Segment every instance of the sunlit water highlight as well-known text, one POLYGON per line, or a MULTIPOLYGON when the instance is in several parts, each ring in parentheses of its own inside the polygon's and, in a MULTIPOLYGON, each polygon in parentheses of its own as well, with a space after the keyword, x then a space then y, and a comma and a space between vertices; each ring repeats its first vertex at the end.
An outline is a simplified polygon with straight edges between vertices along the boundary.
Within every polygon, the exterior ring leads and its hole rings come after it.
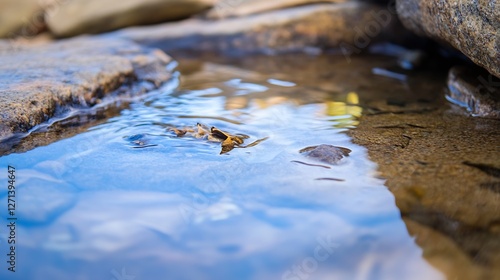
MULTIPOLYGON (((305 99, 306 93, 299 82, 269 75, 253 76, 213 64, 208 64, 199 71, 187 75, 177 90, 166 88, 150 93, 143 99, 133 103, 119 115, 78 135, 20 154, 13 154, 0 158, 0 173, 3 179, 9 165, 16 167, 17 262, 15 274, 7 270, 6 227, 1 228, 1 279, 326 279, 441 279, 440 275, 423 259, 421 250, 409 235, 391 194, 376 175, 376 166, 368 160, 366 150, 352 143, 343 132, 356 124, 356 119, 362 112, 356 92, 346 92, 320 100, 305 99), (252 148, 238 148, 220 156, 220 144, 197 139, 176 137, 167 127, 194 126, 198 122, 230 132, 250 135, 249 142, 270 137, 252 148), (329 144, 349 148, 353 152, 339 164, 329 169, 299 164, 294 161, 319 164, 298 153, 301 148, 320 144, 329 144), (129 140, 139 136, 145 147, 139 147, 129 140), (321 180, 317 178, 336 178, 344 181, 321 180)), ((2 222, 6 222, 7 188, 0 189, 2 222)))

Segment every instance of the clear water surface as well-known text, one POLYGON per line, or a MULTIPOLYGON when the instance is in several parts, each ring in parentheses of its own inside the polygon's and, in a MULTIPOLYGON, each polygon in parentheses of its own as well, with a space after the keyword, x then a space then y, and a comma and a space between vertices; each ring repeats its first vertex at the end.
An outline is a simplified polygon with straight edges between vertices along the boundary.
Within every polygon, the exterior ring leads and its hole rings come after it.
MULTIPOLYGON (((422 251, 408 233, 392 195, 377 176, 375 163, 368 161, 366 149, 351 143, 344 131, 356 125, 356 119, 364 110, 358 105, 359 92, 343 89, 330 92, 307 86, 297 78, 280 73, 265 74, 230 66, 211 63, 187 65, 180 78, 132 103, 118 115, 90 128, 85 132, 24 153, 0 157, 0 173, 4 182, 0 194, 2 224, 7 222, 7 165, 16 167, 16 232, 16 273, 7 270, 7 227, 0 228, 0 279, 137 279, 441 279, 442 275, 423 259, 422 251), (187 137, 178 137, 167 128, 193 126, 198 122, 234 133, 242 133, 250 136, 246 143, 269 137, 254 147, 236 149, 220 156, 220 144, 187 137), (317 144, 330 144, 349 148, 353 152, 338 165, 325 168, 297 163, 321 164, 300 154, 299 149, 317 144), (317 180, 321 178, 332 178, 340 180, 317 180)), ((396 85, 401 81, 387 81, 396 85)))

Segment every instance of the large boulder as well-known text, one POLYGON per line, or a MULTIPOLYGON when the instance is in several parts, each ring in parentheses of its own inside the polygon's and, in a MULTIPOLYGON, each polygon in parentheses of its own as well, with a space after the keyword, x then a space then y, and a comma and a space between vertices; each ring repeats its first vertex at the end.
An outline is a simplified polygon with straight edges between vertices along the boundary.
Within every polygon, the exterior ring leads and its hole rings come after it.
POLYGON ((55 35, 59 37, 65 37, 88 33, 99 33, 113 30, 129 26, 156 23, 184 18, 192 15, 211 7, 217 0, 74 0, 64 3, 46 18, 50 31, 55 35))
POLYGON ((24 46, 14 45, 5 41, 0 41, 0 110, 0 140, 11 137, 16 133, 22 133, 58 114, 62 114, 70 108, 76 106, 85 108, 100 103, 111 94, 133 94, 157 87, 172 77, 165 66, 172 60, 161 51, 144 48, 125 40, 118 40, 87 38, 80 38, 39 46, 24 46))
POLYGON ((402 39, 405 35, 394 11, 389 7, 355 1, 349 1, 344 3, 329 3, 305 5, 276 10, 264 11, 244 16, 217 20, 198 18, 189 19, 181 22, 123 29, 106 35, 127 38, 139 43, 160 48, 167 52, 182 51, 191 51, 195 53, 210 52, 218 52, 226 54, 237 53, 276 53, 294 51, 340 48, 344 55, 349 55, 363 51, 372 43, 382 40, 397 38, 402 39))
POLYGON ((40 19, 38 12, 42 10, 39 0, 2 0, 0 3, 0 38, 13 37, 20 33, 37 33, 44 26, 43 21, 43 13, 40 19))
POLYGON ((426 36, 442 42, 445 42, 459 50, 468 57, 475 63, 485 68, 492 74, 500 78, 500 1, 457 0, 459 1, 413 0, 397 0, 397 9, 399 17, 405 26, 409 29, 420 35, 426 36))

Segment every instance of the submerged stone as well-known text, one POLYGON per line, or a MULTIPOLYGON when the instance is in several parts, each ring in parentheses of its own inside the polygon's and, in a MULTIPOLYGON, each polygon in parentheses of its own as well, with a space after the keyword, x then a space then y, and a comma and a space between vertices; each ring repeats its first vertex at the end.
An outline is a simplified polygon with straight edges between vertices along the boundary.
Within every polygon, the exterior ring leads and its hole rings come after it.
POLYGON ((307 147, 298 152, 303 153, 309 157, 330 164, 336 164, 343 158, 347 156, 351 153, 351 150, 343 147, 339 147, 331 145, 323 144, 322 145, 307 147))

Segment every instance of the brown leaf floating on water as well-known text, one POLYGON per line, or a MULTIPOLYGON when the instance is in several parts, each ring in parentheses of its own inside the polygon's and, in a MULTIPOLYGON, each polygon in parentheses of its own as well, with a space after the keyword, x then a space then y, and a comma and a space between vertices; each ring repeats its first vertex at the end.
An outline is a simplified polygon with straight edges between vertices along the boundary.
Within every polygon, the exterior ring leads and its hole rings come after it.
POLYGON ((189 127, 180 128, 172 127, 168 127, 168 131, 173 131, 178 137, 189 136, 196 138, 204 138, 205 136, 210 134, 208 127, 205 126, 199 123, 198 122, 195 128, 189 127))
POLYGON ((169 128, 169 130, 174 132, 176 135, 176 136, 180 137, 184 136, 187 132, 186 130, 174 128, 169 128))
POLYGON ((222 149, 220 154, 223 154, 228 152, 234 149, 235 147, 240 145, 244 143, 244 141, 241 137, 234 135, 232 135, 219 129, 215 127, 212 127, 210 131, 211 131, 211 136, 214 138, 222 140, 222 149))
POLYGON ((216 138, 224 141, 232 136, 229 135, 229 134, 223 131, 218 129, 215 127, 211 127, 210 131, 212 136, 216 138))
POLYGON ((224 154, 236 148, 245 148, 252 147, 269 138, 268 137, 261 139, 255 141, 248 145, 243 146, 244 140, 250 138, 248 135, 240 134, 231 134, 212 126, 209 130, 207 126, 202 124, 198 123, 195 130, 188 127, 181 129, 173 127, 170 127, 169 130, 174 132, 178 137, 189 136, 199 139, 204 139, 208 141, 215 142, 220 142, 222 148, 220 154, 224 154))
POLYGON ((209 128, 199 123, 197 123, 197 129, 196 133, 195 138, 202 138, 206 135, 208 135, 210 134, 208 129, 209 128))
POLYGON ((224 154, 234 149, 235 145, 236 145, 234 141, 233 142, 231 138, 227 138, 227 139, 223 141, 221 145, 222 149, 220 153, 220 154, 224 154))

